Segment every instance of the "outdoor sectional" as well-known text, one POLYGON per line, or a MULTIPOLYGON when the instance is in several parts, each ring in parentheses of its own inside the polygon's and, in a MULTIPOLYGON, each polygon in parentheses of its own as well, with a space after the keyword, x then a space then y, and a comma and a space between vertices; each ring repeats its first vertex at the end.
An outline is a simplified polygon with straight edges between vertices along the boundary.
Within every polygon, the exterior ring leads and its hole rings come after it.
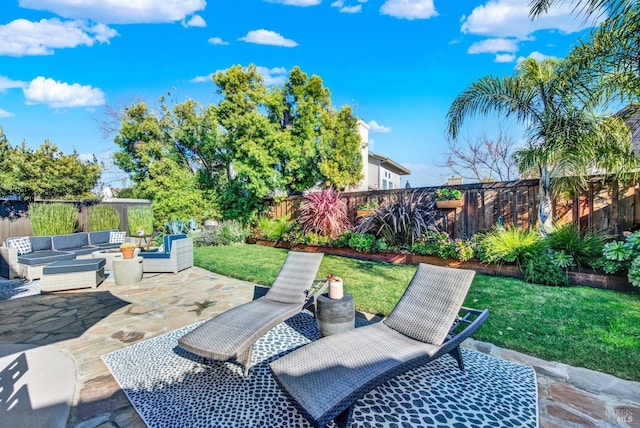
POLYGON ((43 273, 43 269, 47 264, 59 261, 72 260, 79 258, 90 258, 92 252, 112 248, 118 248, 121 244, 109 242, 111 230, 92 232, 82 232, 71 234, 47 236, 28 236, 32 251, 24 254, 19 254, 17 249, 9 247, 9 241, 18 238, 7 238, 3 246, 0 246, 0 275, 12 279, 20 277, 30 280, 41 278, 43 273))

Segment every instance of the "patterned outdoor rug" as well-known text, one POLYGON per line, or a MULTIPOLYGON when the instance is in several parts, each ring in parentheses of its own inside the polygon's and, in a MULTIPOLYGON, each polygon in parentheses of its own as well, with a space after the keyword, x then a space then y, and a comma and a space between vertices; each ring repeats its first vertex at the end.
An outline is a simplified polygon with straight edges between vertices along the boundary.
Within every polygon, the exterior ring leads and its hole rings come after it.
MULTIPOLYGON (((308 423, 287 400, 271 376, 268 363, 296 348, 319 338, 314 318, 309 313, 301 313, 271 330, 254 345, 252 368, 247 379, 241 376, 242 368, 230 363, 199 364, 200 358, 177 347, 177 339, 198 325, 192 325, 108 354, 102 357, 144 422, 150 427, 309 427, 308 423)), ((367 394, 356 406, 354 412, 354 427, 446 426, 457 427, 537 427, 537 386, 533 368, 498 359, 464 348, 465 371, 459 371, 456 362, 447 356, 398 377, 367 394)))
POLYGON ((0 301, 7 300, 36 295, 40 294, 39 280, 29 281, 21 279, 15 279, 11 280, 0 278, 0 301))

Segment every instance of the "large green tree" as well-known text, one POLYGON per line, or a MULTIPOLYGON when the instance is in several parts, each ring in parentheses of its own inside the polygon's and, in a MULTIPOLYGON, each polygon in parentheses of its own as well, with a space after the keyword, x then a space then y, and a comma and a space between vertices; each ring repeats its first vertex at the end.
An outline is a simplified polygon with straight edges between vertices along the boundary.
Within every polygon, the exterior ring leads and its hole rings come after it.
POLYGON ((638 166, 632 151, 628 130, 621 119, 615 116, 600 116, 592 103, 584 101, 582 97, 586 82, 570 68, 564 70, 562 61, 547 59, 540 62, 530 58, 519 64, 514 75, 500 77, 486 76, 470 84, 453 102, 447 114, 448 132, 451 137, 457 137, 465 119, 471 116, 497 113, 521 122, 526 128, 526 147, 516 152, 520 171, 525 174, 533 171, 539 178, 539 208, 538 212, 539 228, 543 234, 551 230, 552 223, 551 200, 551 178, 566 177, 565 182, 575 188, 585 184, 586 177, 592 172, 622 174, 638 166))
POLYGON ((102 166, 95 157, 88 161, 83 161, 75 150, 70 154, 66 154, 59 150, 54 144, 47 140, 40 146, 34 150, 30 148, 24 143, 17 147, 11 146, 0 127, 0 195, 15 194, 21 198, 30 201, 37 199, 80 198, 95 197, 91 192, 95 188, 102 171, 102 166))

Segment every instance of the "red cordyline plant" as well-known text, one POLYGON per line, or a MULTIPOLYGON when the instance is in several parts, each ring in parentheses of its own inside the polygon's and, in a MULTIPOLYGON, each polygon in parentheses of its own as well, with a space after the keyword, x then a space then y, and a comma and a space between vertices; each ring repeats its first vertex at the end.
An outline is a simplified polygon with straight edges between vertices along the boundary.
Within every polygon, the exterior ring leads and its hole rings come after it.
POLYGON ((345 231, 349 230, 350 224, 345 203, 340 197, 340 193, 332 188, 328 188, 319 192, 311 193, 305 197, 305 201, 300 208, 299 213, 298 220, 304 233, 316 233, 322 236, 334 238, 345 231))

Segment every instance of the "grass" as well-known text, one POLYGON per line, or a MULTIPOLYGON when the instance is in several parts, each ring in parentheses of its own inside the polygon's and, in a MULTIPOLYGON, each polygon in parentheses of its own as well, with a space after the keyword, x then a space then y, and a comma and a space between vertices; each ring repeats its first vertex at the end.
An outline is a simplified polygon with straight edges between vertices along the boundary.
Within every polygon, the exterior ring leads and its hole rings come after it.
MULTIPOLYGON (((474 335, 476 339, 551 361, 555 361, 608 373, 624 379, 640 381, 640 293, 624 293, 578 286, 566 287, 551 287, 527 283, 517 279, 477 274, 464 305, 480 309, 489 308, 490 317, 474 335)), ((335 256, 325 256, 318 274, 318 278, 333 273, 343 278, 346 292, 353 294, 358 310, 384 316, 389 314, 413 276, 416 266, 357 260, 335 256)), ((287 254, 287 250, 253 245, 242 244, 222 247, 200 247, 194 249, 195 265, 225 275, 269 286, 275 278, 287 254)))

